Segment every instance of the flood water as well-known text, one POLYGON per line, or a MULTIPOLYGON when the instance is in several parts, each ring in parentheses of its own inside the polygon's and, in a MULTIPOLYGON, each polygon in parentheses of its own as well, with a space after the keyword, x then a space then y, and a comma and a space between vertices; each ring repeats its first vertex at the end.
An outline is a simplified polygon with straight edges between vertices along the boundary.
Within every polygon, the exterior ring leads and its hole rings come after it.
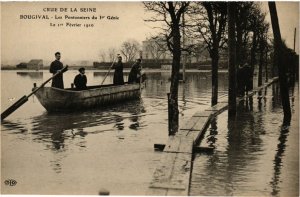
POLYGON ((281 132, 281 125, 283 117, 278 84, 274 84, 261 93, 261 98, 256 94, 253 98, 240 103, 238 107, 237 116, 236 120, 228 120, 227 113, 223 113, 216 117, 211 123, 200 146, 213 146, 215 149, 213 154, 197 154, 194 161, 192 178, 190 190, 190 195, 220 196, 299 196, 299 98, 298 85, 294 88, 290 90, 290 98, 292 110, 292 121, 289 131, 281 132))
MULTIPOLYGON (((145 195, 155 168, 160 158, 160 153, 153 150, 154 143, 165 143, 168 137, 167 126, 167 108, 166 95, 169 91, 170 81, 170 72, 153 72, 147 71, 147 82, 140 99, 122 103, 101 109, 94 109, 78 113, 59 113, 48 114, 33 95, 26 103, 2 122, 1 127, 1 166, 2 176, 1 189, 3 194, 85 194, 96 195, 100 191, 108 190, 111 195, 145 195), (14 187, 5 185, 3 180, 12 179, 18 181, 14 187)), ((216 155, 197 155, 195 159, 191 195, 205 195, 208 190, 210 195, 242 194, 249 185, 259 191, 264 186, 259 182, 250 182, 259 174, 253 174, 259 166, 255 162, 265 166, 270 172, 276 170, 273 161, 276 155, 278 140, 278 126, 281 122, 280 105, 272 106, 272 90, 267 92, 267 101, 263 101, 262 113, 257 110, 257 99, 253 101, 254 115, 248 112, 240 123, 244 126, 240 131, 249 129, 247 135, 241 139, 247 144, 243 145, 241 141, 239 146, 228 141, 227 120, 224 112, 216 121, 217 129, 210 128, 211 135, 205 138, 215 137, 216 155), (267 128, 264 121, 258 118, 270 116, 270 112, 275 112, 274 119, 267 128), (229 188, 236 187, 235 181, 239 181, 238 193, 233 189, 224 190, 224 185, 229 188), (271 160, 265 163, 263 155, 266 151, 271 160), (254 141, 248 142, 248 135, 252 136, 254 141), (246 125, 242 122, 252 121, 250 125, 246 125), (254 143, 253 147, 248 147, 247 143, 254 143), (239 157, 243 157, 241 163, 237 162, 239 157), (233 159, 227 155, 237 155, 233 159), (234 167, 240 167, 235 172, 234 167)), ((210 106, 211 89, 211 74, 207 72, 187 72, 187 83, 181 83, 179 89, 180 121, 187 119, 197 111, 202 110, 210 106)), ((34 83, 40 84, 52 76, 47 72, 1 71, 1 112, 21 97, 29 93, 34 83)), ((227 73, 219 73, 219 98, 227 97, 228 81, 227 73)), ((97 85, 101 83, 105 73, 97 71, 87 71, 88 85, 97 85)), ((274 177, 273 185, 277 185, 277 194, 284 190, 281 182, 282 176, 280 172, 288 170, 283 168, 279 169, 279 174, 274 177)), ((70 70, 64 74, 64 81, 65 87, 69 87, 78 71, 70 70)), ((266 194, 271 195, 272 185, 272 177, 261 176, 260 179, 271 178, 264 181, 266 194)), ((297 143, 298 148, 298 141, 289 133, 286 143, 297 143)), ((112 83, 112 75, 108 75, 105 84, 112 83)), ((292 159, 299 161, 292 151, 292 159)))

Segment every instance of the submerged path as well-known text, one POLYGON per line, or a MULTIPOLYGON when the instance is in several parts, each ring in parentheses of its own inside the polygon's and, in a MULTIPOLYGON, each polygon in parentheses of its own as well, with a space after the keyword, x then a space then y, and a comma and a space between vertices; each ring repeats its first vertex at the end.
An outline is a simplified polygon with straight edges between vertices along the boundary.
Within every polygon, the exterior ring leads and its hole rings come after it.
MULTIPOLYGON (((209 124, 213 118, 224 111, 228 108, 228 97, 224 97, 219 100, 217 105, 208 108, 203 111, 196 112, 189 120, 183 123, 176 135, 170 136, 166 144, 159 146, 163 148, 160 161, 154 172, 153 177, 148 189, 147 195, 172 196, 188 196, 189 192, 191 176, 193 155, 196 151, 210 150, 210 147, 197 147, 205 133, 209 124)), ((268 82, 250 92, 245 96, 241 98, 237 98, 237 103, 247 98, 252 96, 256 93, 269 86, 278 80, 277 76, 268 82)))

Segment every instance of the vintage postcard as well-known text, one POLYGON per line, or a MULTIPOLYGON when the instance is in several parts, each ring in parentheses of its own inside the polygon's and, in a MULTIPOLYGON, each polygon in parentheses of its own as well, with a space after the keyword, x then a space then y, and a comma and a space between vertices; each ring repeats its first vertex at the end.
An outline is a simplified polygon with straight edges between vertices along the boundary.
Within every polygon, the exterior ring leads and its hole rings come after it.
POLYGON ((6 1, 1 4, 1 195, 115 195, 166 196, 299 196, 299 2, 278 2, 172 1, 168 2, 146 1, 117 2, 113 1, 68 1, 64 2, 6 1))

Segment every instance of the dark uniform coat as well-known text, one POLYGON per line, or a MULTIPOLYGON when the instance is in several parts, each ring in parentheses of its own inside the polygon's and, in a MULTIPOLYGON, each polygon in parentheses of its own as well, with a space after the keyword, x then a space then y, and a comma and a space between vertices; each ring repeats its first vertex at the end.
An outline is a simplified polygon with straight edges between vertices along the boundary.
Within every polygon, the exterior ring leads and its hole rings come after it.
MULTIPOLYGON (((62 72, 61 74, 57 75, 56 77, 52 79, 52 87, 54 87, 64 89, 63 76, 62 72)), ((50 73, 56 74, 59 69, 60 71, 63 67, 63 64, 58 60, 56 60, 52 62, 50 66, 50 73)))
POLYGON ((244 67, 240 67, 242 68, 238 68, 237 73, 237 87, 239 96, 244 96, 245 92, 246 78, 245 79, 246 75, 245 77, 245 71, 244 67))
POLYGON ((76 89, 81 90, 87 89, 86 83, 87 85, 87 79, 86 75, 78 74, 74 79, 74 83, 76 87, 76 89))
POLYGON ((253 89, 253 69, 249 66, 248 65, 244 67, 245 78, 246 82, 245 83, 246 87, 246 91, 249 91, 253 89))
POLYGON ((140 69, 140 63, 136 63, 138 62, 134 63, 129 74, 128 81, 128 83, 139 83, 140 77, 141 76, 140 69))
POLYGON ((117 62, 117 63, 113 65, 113 67, 115 70, 114 74, 113 83, 115 85, 122 85, 124 84, 123 71, 123 63, 121 62, 117 62))

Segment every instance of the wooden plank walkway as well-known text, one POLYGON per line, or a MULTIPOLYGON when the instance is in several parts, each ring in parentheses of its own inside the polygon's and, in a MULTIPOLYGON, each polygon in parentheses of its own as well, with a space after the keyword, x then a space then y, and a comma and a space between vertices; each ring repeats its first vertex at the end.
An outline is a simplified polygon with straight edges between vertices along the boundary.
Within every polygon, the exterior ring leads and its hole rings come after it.
MULTIPOLYGON (((195 145, 199 144, 199 143, 203 137, 212 118, 223 112, 228 108, 227 99, 223 97, 217 105, 208 108, 203 111, 196 112, 188 121, 184 122, 175 136, 170 136, 165 146, 159 163, 154 172, 153 177, 148 190, 147 195, 158 196, 188 196, 192 169, 192 161, 195 145)), ((253 96, 257 92, 267 87, 279 79, 278 77, 271 80, 260 87, 248 93, 248 97, 253 96)), ((247 98, 247 95, 237 99, 237 102, 247 98)))

